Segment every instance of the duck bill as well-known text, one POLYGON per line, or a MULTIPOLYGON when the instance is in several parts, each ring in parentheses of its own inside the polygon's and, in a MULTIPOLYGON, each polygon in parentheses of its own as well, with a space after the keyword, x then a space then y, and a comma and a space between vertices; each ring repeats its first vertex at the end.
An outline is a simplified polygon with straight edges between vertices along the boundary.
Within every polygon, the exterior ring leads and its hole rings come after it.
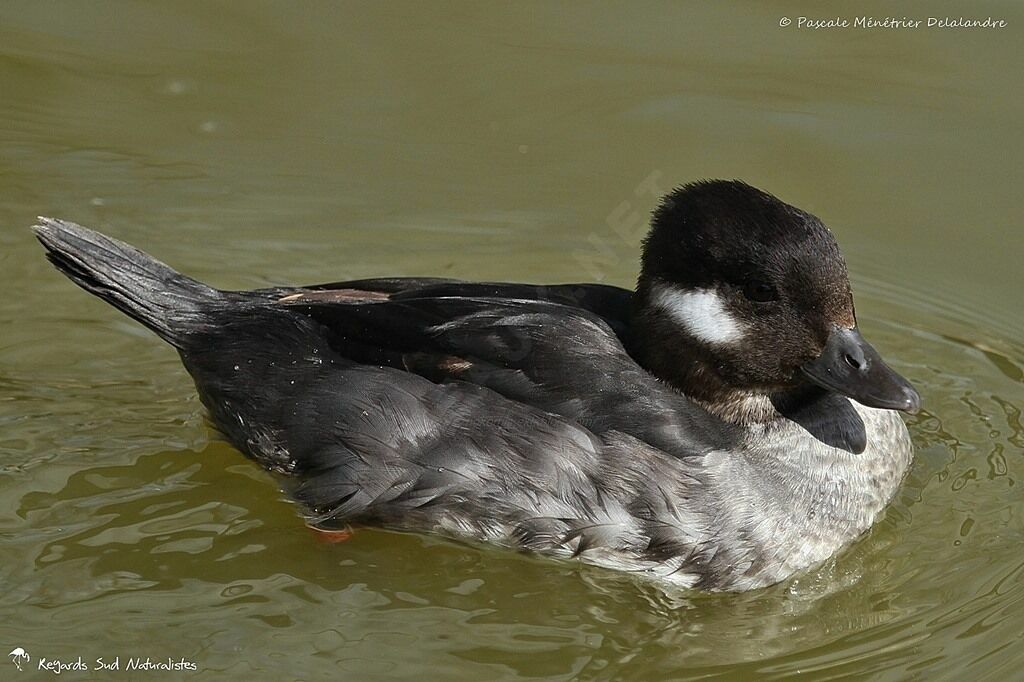
POLYGON ((920 408, 920 396, 908 381, 885 364, 878 353, 861 335, 857 328, 847 329, 835 327, 830 335, 821 356, 801 366, 802 373, 813 383, 828 390, 848 397, 868 407, 897 410, 914 413, 920 408))

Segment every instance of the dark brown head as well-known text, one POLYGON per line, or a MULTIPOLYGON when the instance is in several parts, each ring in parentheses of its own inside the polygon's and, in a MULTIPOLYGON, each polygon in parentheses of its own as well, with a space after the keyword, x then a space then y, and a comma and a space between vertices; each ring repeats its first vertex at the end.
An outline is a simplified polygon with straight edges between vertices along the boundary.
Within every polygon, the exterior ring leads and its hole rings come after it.
POLYGON ((697 398, 709 403, 744 394, 775 394, 811 383, 877 408, 915 410, 920 400, 908 383, 887 367, 857 331, 855 311, 846 266, 835 239, 819 219, 745 183, 734 181, 707 181, 687 185, 666 196, 655 213, 643 250, 642 269, 637 289, 633 342, 638 355, 650 370, 697 398))

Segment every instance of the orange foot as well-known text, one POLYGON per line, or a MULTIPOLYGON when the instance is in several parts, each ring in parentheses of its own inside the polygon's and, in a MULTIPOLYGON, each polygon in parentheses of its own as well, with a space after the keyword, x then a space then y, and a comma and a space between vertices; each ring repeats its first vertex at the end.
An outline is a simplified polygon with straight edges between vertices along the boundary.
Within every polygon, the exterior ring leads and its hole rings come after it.
POLYGON ((351 527, 347 527, 343 529, 329 529, 319 528, 311 526, 307 526, 312 530, 317 541, 328 544, 332 544, 344 542, 350 539, 353 535, 353 531, 351 527))

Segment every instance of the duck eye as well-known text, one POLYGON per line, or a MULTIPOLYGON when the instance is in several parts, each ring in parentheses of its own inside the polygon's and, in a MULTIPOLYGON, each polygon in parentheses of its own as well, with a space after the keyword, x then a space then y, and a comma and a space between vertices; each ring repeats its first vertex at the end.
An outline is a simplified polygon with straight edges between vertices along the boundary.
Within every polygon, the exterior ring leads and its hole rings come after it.
POLYGON ((759 281, 748 281, 744 287, 744 294, 747 299, 756 302, 761 303, 773 301, 778 299, 777 293, 774 287, 767 283, 759 281))

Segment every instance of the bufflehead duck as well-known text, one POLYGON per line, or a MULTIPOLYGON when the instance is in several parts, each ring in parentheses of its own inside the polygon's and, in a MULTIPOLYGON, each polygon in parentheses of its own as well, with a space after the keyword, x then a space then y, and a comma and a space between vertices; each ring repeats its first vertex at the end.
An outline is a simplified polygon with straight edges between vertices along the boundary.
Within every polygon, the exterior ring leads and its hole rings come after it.
POLYGON ((742 591, 775 583, 834 554, 870 527, 894 495, 912 459, 911 441, 897 410, 914 412, 920 397, 859 334, 845 263, 832 235, 819 219, 739 181, 706 181, 683 186, 662 199, 643 247, 642 267, 635 292, 599 284, 530 285, 415 278, 387 278, 241 292, 213 290, 128 245, 70 222, 42 217, 35 230, 51 262, 73 281, 143 324, 176 348, 216 426, 242 452, 279 475, 314 527, 333 529, 356 523, 483 541, 642 574, 689 588, 742 591))

